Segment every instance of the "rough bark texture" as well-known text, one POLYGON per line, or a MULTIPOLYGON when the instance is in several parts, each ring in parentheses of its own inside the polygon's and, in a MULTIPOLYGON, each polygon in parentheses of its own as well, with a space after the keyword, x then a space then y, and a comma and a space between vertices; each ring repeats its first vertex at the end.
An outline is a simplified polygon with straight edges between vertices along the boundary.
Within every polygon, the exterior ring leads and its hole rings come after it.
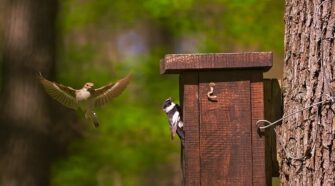
MULTIPOLYGON (((311 0, 307 1, 295 0, 286 0, 285 21, 285 65, 283 89, 284 97, 284 113, 288 114, 317 102, 327 99, 326 94, 334 96, 333 92, 334 86, 333 78, 335 64, 333 55, 335 51, 334 42, 335 12, 335 2, 330 0, 311 0)), ((279 148, 278 147, 281 181, 282 185, 335 185, 335 176, 334 172, 335 158, 335 146, 334 142, 335 126, 334 114, 335 106, 327 103, 309 109, 297 114, 285 120, 281 126, 277 128, 279 148)))
POLYGON ((0 125, 0 185, 7 186, 25 185, 30 186, 44 186, 49 185, 49 170, 51 162, 58 148, 57 142, 66 141, 67 137, 62 138, 66 128, 62 124, 55 127, 51 123, 56 124, 56 122, 63 119, 58 111, 56 118, 52 114, 51 105, 35 77, 37 71, 40 71, 49 76, 53 73, 55 61, 55 24, 57 8, 57 0, 12 0, 7 2, 5 29, 5 37, 2 76, 3 85, 1 94, 0 125), (57 132, 57 138, 53 137, 57 132))

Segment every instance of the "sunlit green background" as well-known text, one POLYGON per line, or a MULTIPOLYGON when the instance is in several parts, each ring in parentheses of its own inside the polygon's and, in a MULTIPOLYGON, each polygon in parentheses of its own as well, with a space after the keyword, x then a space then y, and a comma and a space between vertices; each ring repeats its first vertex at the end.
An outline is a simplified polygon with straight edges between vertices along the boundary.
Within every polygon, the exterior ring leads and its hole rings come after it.
MULTIPOLYGON (((131 0, 60 0, 58 27, 58 37, 57 78, 59 82, 78 88, 85 82, 93 81, 98 87, 122 77, 129 72, 133 73, 134 78, 127 91, 108 105, 97 110, 101 125, 98 129, 87 128, 79 139, 75 140, 68 148, 66 155, 56 161, 53 166, 51 179, 54 186, 131 185, 180 185, 179 148, 179 140, 171 141, 166 118, 161 109, 162 102, 170 96, 178 102, 178 77, 173 75, 159 75, 159 60, 167 53, 268 51, 274 51, 275 68, 266 76, 271 77, 280 77, 282 72, 281 65, 283 50, 283 39, 284 25, 283 20, 284 2, 276 0, 146 0, 139 1, 131 0)), ((86 125, 83 119, 81 124, 86 125)), ((79 114, 79 118, 84 118, 79 114)))

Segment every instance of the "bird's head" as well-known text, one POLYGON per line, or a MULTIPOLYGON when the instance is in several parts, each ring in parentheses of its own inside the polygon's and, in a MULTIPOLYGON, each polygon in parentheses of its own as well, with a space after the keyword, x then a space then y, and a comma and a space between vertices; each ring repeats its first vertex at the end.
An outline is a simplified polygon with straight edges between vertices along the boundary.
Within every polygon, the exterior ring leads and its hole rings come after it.
POLYGON ((163 110, 166 111, 170 110, 170 108, 174 106, 174 103, 173 103, 171 98, 169 98, 165 100, 163 106, 163 110))
POLYGON ((94 86, 94 84, 90 82, 87 83, 86 82, 83 88, 86 88, 88 90, 93 88, 94 86))

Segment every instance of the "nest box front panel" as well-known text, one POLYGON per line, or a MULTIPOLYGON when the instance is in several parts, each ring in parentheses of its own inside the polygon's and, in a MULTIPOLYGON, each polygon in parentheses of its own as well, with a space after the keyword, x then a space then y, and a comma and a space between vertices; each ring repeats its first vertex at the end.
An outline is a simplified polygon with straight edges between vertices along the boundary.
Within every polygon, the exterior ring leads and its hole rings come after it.
POLYGON ((252 178, 252 161, 251 106, 250 98, 251 94, 251 86, 250 79, 245 78, 245 75, 238 75, 238 72, 233 73, 229 72, 199 72, 199 95, 200 117, 199 133, 200 145, 201 185, 249 185, 252 178), (214 84, 212 96, 216 98, 209 98, 210 83, 214 84))

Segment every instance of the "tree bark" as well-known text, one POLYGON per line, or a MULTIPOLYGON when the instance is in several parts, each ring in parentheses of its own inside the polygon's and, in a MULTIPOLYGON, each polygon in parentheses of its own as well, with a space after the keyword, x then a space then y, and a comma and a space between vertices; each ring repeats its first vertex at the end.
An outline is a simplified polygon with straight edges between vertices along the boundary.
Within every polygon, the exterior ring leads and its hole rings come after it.
MULTIPOLYGON (((285 9, 285 53, 284 76, 283 88, 284 102, 284 114, 289 114, 317 102, 327 100, 327 95, 335 96, 333 92, 334 88, 334 82, 335 58, 333 55, 335 51, 334 40, 335 18, 335 2, 330 0, 312 0, 308 1, 294 0, 286 0, 285 9)), ((334 115, 335 105, 328 102, 306 110, 286 119, 281 126, 277 128, 278 138, 278 153, 280 168, 280 177, 282 185, 335 185, 335 180, 334 168, 335 162, 335 146, 334 142, 335 126, 335 122, 334 115)))
POLYGON ((0 151, 0 185, 7 186, 19 186, 23 185, 32 186, 44 186, 49 185, 49 169, 56 150, 51 123, 54 123, 50 104, 47 97, 36 78, 36 72, 40 71, 49 76, 54 73, 56 49, 56 31, 55 27, 57 8, 57 0, 8 0, 6 5, 4 53, 2 72, 1 110, 0 151))

